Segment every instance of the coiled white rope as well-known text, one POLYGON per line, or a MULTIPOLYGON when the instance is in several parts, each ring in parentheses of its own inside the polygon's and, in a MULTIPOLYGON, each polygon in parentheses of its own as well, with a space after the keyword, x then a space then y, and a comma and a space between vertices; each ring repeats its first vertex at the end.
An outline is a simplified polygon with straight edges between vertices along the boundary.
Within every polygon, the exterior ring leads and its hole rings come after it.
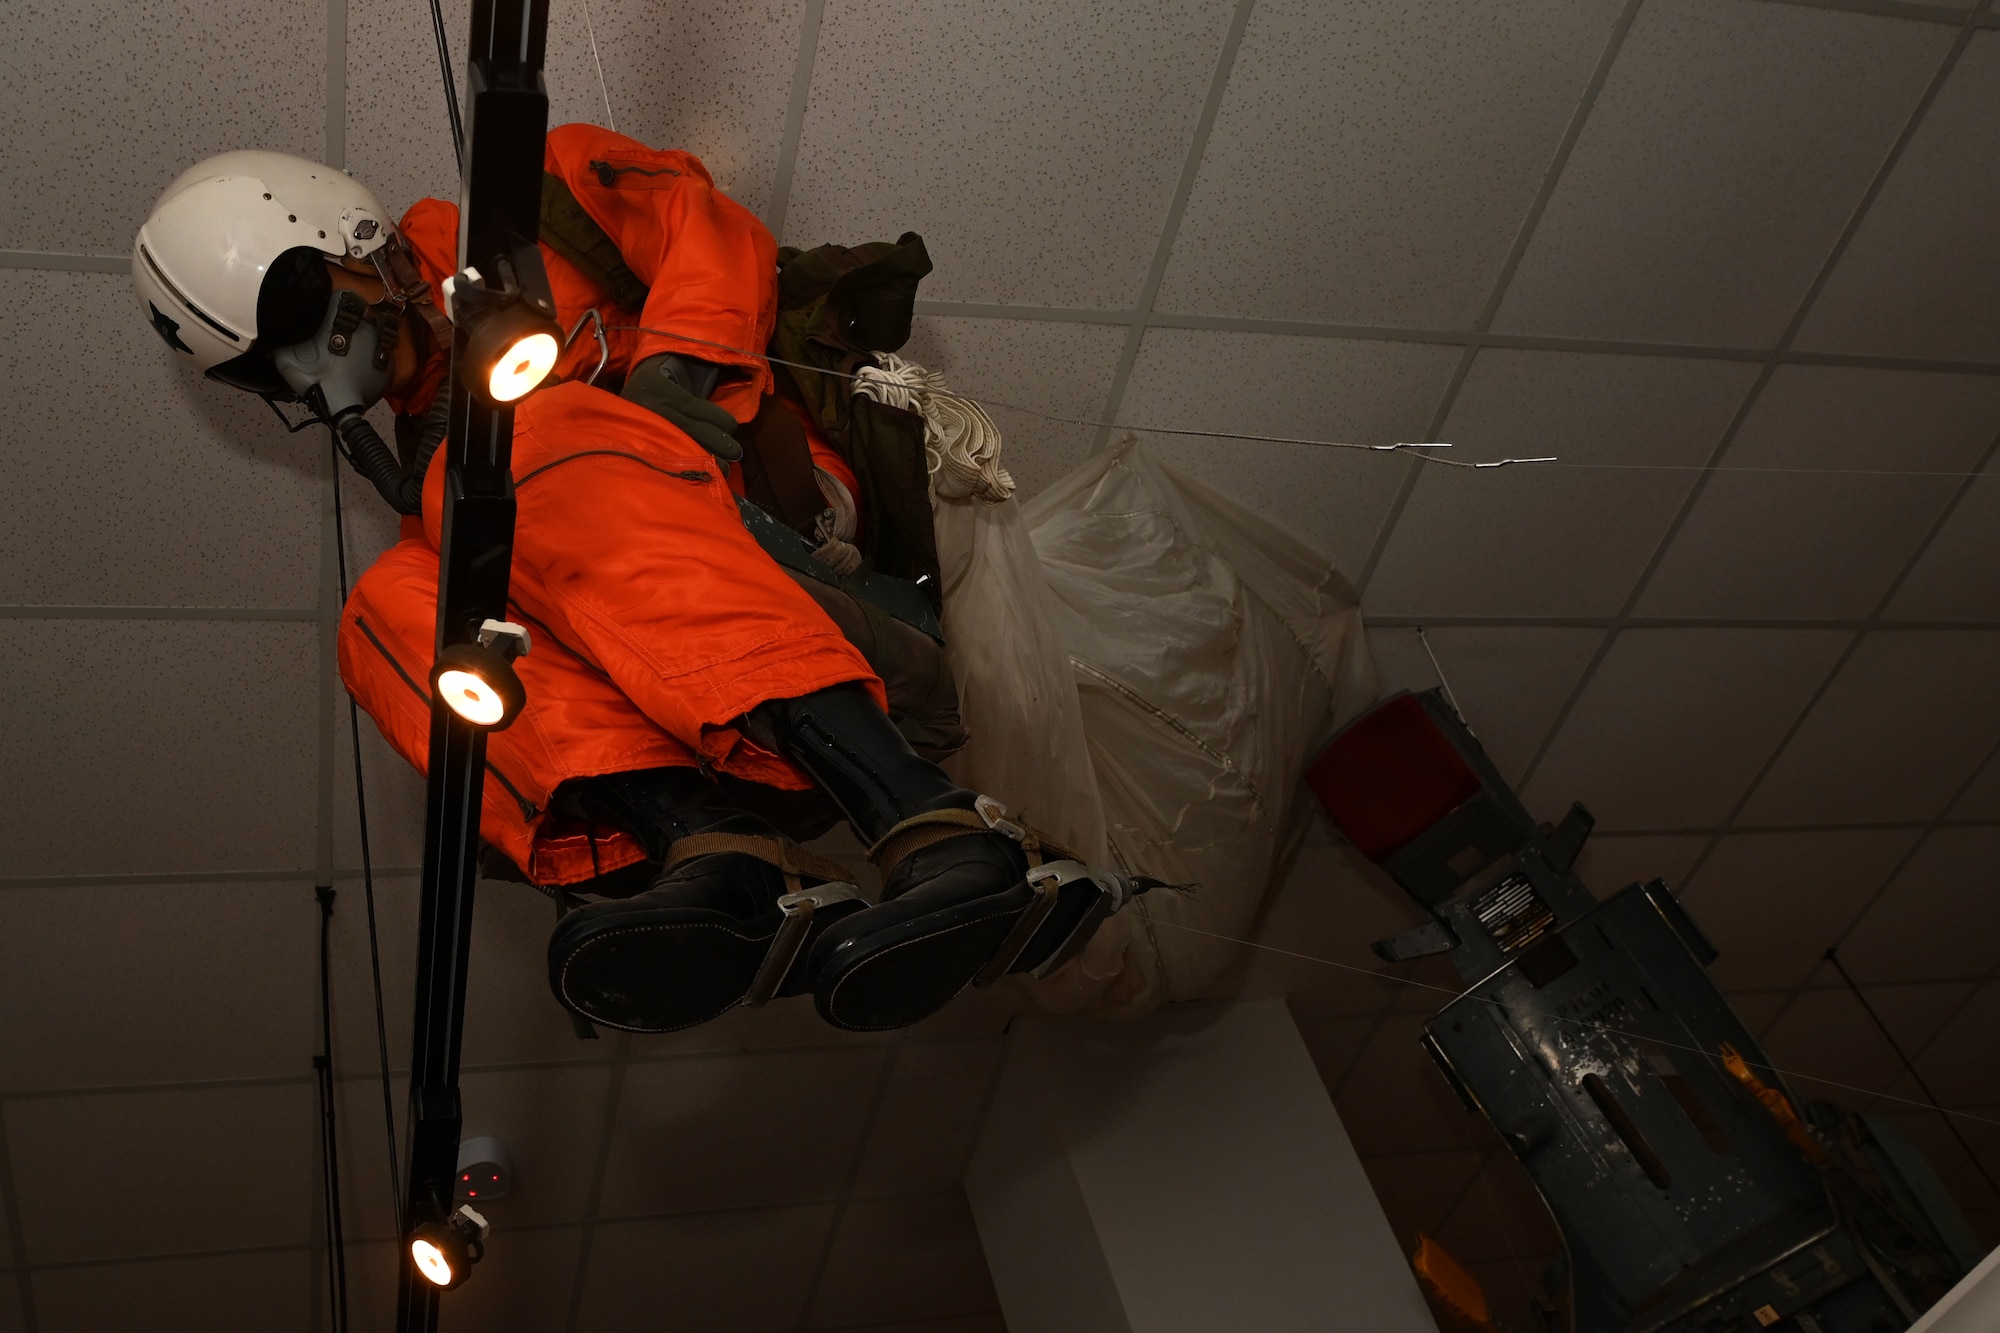
POLYGON ((855 393, 903 410, 914 411, 924 418, 926 459, 933 497, 940 500, 976 500, 993 505, 1008 499, 1015 491, 1015 481, 999 461, 1003 438, 998 427, 977 402, 950 393, 943 375, 894 354, 880 354, 880 367, 863 366, 855 373, 855 393))

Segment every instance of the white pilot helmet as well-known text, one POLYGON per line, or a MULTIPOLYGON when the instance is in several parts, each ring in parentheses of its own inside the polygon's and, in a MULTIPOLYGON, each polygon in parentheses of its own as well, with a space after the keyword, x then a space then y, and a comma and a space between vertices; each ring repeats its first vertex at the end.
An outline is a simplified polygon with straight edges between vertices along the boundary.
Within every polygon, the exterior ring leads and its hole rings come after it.
POLYGON ((247 149, 211 157, 183 173, 164 192, 136 236, 131 271, 142 312, 169 347, 191 358, 195 368, 221 381, 260 392, 286 392, 272 371, 268 352, 312 336, 325 315, 331 292, 326 260, 375 258, 397 233, 374 194, 343 171, 288 154, 247 149))

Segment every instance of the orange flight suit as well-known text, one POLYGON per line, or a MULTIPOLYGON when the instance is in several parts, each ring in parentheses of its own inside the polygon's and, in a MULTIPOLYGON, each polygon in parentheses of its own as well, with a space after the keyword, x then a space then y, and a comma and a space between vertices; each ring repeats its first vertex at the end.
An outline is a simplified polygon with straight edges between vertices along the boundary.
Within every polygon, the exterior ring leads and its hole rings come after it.
MULTIPOLYGON (((516 409, 512 467, 518 504, 509 616, 530 626, 534 650, 516 664, 529 700, 520 718, 490 739, 481 834, 539 884, 573 883, 643 859, 637 841, 619 832, 585 829, 549 813, 549 795, 565 779, 660 766, 698 766, 791 791, 810 785, 796 766, 750 742, 731 724, 759 703, 859 680, 885 701, 867 661, 747 532, 720 463, 670 422, 607 391, 573 381, 535 392, 516 409)), ((628 267, 650 288, 643 312, 625 311, 546 244, 541 248, 564 329, 594 306, 612 327, 610 372, 622 375, 644 358, 670 350, 726 367, 712 400, 744 422, 773 387, 769 366, 751 350, 765 347, 776 315, 776 247, 766 227, 716 188, 697 157, 652 149, 596 126, 568 125, 549 133, 545 162, 616 244, 628 267), (696 343, 617 326, 642 326, 704 340, 696 343)), ((402 538, 360 578, 343 612, 338 647, 341 678, 393 747, 422 772, 427 762, 444 461, 440 450, 425 480, 422 517, 405 519, 402 538)), ((457 207, 427 198, 408 211, 401 228, 434 291, 456 266, 457 207)), ((445 374, 445 355, 435 354, 411 393, 390 403, 400 412, 425 411, 445 374)), ((598 352, 587 332, 559 372, 587 373, 598 352)), ((845 460, 814 438, 815 461, 854 487, 845 460)))

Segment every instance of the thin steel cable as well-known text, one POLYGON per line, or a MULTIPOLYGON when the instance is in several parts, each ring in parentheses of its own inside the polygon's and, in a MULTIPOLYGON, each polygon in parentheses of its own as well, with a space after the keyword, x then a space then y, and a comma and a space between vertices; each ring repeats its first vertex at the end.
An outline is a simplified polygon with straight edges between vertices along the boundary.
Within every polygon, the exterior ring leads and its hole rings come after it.
POLYGON ((455 157, 461 176, 464 170, 464 135, 458 97, 451 62, 448 38, 439 0, 430 0, 433 28, 455 157))
POLYGON ((1415 628, 1419 639, 1426 651, 1447 701, 1463 721, 1465 717, 1463 709, 1459 706, 1437 657, 1429 642, 1423 626, 1419 625, 1415 628))
POLYGON ((595 32, 590 0, 581 0, 592 55, 606 112, 606 126, 615 133, 616 128, 595 32))
POLYGON ((343 1223, 339 1181, 333 1050, 331 1030, 332 1005, 330 981, 330 930, 335 891, 330 884, 314 888, 320 911, 319 956, 321 1051, 314 1059, 321 1104, 322 1178, 329 1270, 329 1297, 334 1333, 346 1333, 349 1324, 343 1223))
MULTIPOLYGON (((1516 1012, 1557 1023, 1563 1023, 1697 1055, 1713 1063, 1720 1063, 1720 1056, 1705 1049, 1611 1026, 1603 1023, 1508 1005, 1496 999, 1419 980, 1268 945, 1157 918, 1156 925, 1359 974, 1367 977, 1442 993, 1453 998, 1472 998, 1500 1010, 1516 1012)), ((2000 1120, 1809 1074, 1765 1062, 1756 1066, 1787 1078, 1794 1078, 1861 1095, 1910 1105, 1975 1122, 2000 1126, 2000 1120)))
MULTIPOLYGON (((389 1067, 378 930, 357 704, 350 694, 349 703, 358 826, 363 875, 380 1080, 388 1146, 388 1162, 392 1185, 391 1204, 395 1214, 394 1233, 401 1233, 403 1197, 400 1185, 400 1153, 395 1122, 393 1090, 389 1067)), ((343 509, 338 461, 333 464, 338 579, 341 602, 344 606, 348 596, 343 509)), ((339 438, 334 434, 334 449, 339 452, 339 438)))
POLYGON ((1825 951, 1824 957, 1836 970, 1848 988, 1859 1002, 1925 1096, 1929 1101, 1929 1108, 1938 1112, 1978 1173, 1999 1196, 2000 1186, 1954 1121, 1941 1105, 1936 1095, 1905 1050, 1837 956, 1837 945, 1825 951))

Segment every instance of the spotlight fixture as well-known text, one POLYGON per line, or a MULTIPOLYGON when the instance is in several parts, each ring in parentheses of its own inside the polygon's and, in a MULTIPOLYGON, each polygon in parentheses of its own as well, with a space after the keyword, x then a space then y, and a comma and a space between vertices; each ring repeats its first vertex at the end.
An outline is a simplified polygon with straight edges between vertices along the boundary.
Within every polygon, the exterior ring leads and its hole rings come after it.
POLYGON ((462 1284, 470 1274, 472 1268, 484 1255, 484 1240, 489 1230, 488 1220, 469 1205, 463 1205, 443 1221, 430 1221, 419 1224, 410 1234, 409 1254, 418 1272, 427 1281, 441 1290, 450 1290, 462 1284))
POLYGON ((450 645, 439 654, 430 674, 432 690, 457 716, 474 725, 494 731, 509 727, 526 703, 526 692, 511 663, 514 658, 528 654, 532 642, 525 626, 489 618, 480 625, 475 642, 450 645))
POLYGON ((488 262, 492 280, 472 266, 444 281, 444 295, 451 320, 467 334, 463 363, 469 389, 489 406, 504 407, 519 400, 545 380, 554 367, 561 353, 560 330, 554 319, 554 308, 538 250, 533 246, 518 246, 488 262))

